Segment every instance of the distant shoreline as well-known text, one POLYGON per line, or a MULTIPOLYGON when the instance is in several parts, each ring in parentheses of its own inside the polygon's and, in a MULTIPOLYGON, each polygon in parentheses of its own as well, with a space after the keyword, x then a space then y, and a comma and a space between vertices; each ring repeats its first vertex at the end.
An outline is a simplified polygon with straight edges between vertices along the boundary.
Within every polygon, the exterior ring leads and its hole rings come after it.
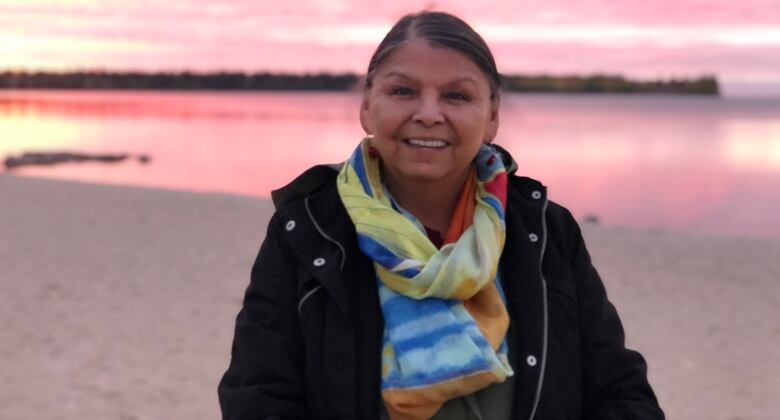
MULTIPOLYGON (((0 72, 0 90, 11 89, 127 90, 190 91, 212 90, 221 91, 355 91, 360 89, 364 82, 363 77, 350 73, 329 74, 325 73, 309 74, 257 73, 158 73, 86 71, 61 73, 49 72, 7 72, 0 72)), ((720 95, 719 81, 714 76, 703 76, 698 78, 638 81, 615 75, 562 76, 542 75, 504 75, 502 79, 502 90, 509 92, 540 93, 604 93, 649 94, 661 93, 695 95, 720 95)))

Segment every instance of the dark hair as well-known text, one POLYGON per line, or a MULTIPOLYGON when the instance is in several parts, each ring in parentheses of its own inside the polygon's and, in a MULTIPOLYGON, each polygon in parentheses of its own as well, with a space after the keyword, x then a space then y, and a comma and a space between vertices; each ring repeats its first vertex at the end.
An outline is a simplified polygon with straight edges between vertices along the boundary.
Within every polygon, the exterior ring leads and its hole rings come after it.
POLYGON ((487 77, 491 88, 491 99, 495 99, 498 95, 501 84, 501 78, 489 48, 481 36, 464 21, 456 16, 443 12, 424 11, 413 14, 409 14, 401 18, 390 30, 378 46, 370 60, 366 78, 366 87, 370 89, 374 74, 382 62, 397 48, 407 40, 417 38, 423 39, 435 46, 453 50, 463 54, 477 65, 487 77))

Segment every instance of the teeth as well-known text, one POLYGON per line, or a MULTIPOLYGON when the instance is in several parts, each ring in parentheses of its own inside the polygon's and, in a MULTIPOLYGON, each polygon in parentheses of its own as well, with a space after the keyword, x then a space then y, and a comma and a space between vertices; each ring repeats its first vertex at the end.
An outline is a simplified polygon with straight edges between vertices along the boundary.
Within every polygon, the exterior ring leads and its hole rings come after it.
POLYGON ((408 144, 421 147, 440 148, 444 147, 448 145, 448 143, 442 140, 433 140, 415 139, 411 138, 406 140, 408 144))

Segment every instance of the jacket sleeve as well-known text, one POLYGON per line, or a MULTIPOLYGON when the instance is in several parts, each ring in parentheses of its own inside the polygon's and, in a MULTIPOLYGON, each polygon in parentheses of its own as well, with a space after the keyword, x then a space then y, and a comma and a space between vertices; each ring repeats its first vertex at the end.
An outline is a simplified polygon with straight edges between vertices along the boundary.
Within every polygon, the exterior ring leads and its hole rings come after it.
POLYGON ((608 299, 603 283, 592 264, 579 227, 571 214, 567 214, 573 227, 570 239, 573 270, 575 274, 578 299, 583 370, 584 404, 584 418, 596 420, 647 420, 664 419, 664 415, 647 380, 647 367, 644 359, 639 353, 626 348, 623 328, 615 308, 608 299))
POLYGON ((245 294, 242 308, 237 316, 230 364, 218 387, 219 400, 224 420, 263 420, 304 418, 305 412, 303 397, 303 348, 297 311, 296 261, 284 239, 278 218, 275 214, 269 223, 267 234, 252 268, 250 284, 245 294))

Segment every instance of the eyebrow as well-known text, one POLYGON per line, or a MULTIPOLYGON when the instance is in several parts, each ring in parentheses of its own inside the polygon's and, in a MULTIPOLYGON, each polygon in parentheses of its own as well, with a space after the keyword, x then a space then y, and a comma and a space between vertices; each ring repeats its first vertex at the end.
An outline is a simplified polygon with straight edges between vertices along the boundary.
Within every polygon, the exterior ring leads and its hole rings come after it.
MULTIPOLYGON (((457 79, 444 83, 444 85, 449 85, 456 84, 462 82, 469 82, 476 85, 477 83, 473 78, 466 76, 457 79)), ((398 77, 412 81, 417 81, 414 78, 403 73, 398 71, 389 71, 385 76, 387 77, 394 76, 398 77)))

